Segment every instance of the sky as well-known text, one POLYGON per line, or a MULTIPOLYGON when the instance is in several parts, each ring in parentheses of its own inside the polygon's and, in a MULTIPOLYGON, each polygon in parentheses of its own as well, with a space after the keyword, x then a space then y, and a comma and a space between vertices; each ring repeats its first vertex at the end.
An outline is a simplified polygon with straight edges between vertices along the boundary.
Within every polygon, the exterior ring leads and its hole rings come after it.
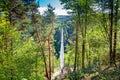
POLYGON ((54 11, 56 15, 68 15, 67 12, 67 10, 63 9, 63 5, 61 5, 59 0, 36 0, 36 2, 39 2, 40 7, 37 9, 39 10, 41 14, 45 13, 43 12, 47 10, 47 5, 50 4, 52 5, 50 6, 52 6, 56 9, 54 11))

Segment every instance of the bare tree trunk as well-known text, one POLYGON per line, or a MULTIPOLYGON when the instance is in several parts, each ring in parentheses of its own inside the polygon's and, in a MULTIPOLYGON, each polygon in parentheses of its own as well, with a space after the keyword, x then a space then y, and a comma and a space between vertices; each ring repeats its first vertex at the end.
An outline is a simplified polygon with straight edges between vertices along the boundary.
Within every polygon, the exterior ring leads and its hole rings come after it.
MULTIPOLYGON (((86 68, 85 67, 85 49, 86 39, 85 41, 86 37, 85 34, 87 33, 83 32, 83 37, 82 50, 82 69, 86 68)), ((83 31, 84 31, 84 30, 83 29, 83 31)))
POLYGON ((52 54, 51 65, 52 63, 51 70, 53 74, 54 72, 54 38, 52 38, 52 54))
POLYGON ((78 58, 77 60, 78 56, 78 31, 79 23, 80 22, 76 21, 76 37, 75 50, 75 56, 74 60, 75 58, 74 63, 74 71, 76 71, 77 64, 78 58))
POLYGON ((82 69, 86 68, 85 67, 85 53, 86 47, 85 49, 86 39, 86 34, 87 22, 87 9, 88 3, 87 5, 87 0, 86 0, 85 13, 85 27, 83 27, 82 33, 83 31, 82 35, 83 37, 82 50, 82 69))
POLYGON ((41 44, 39 31, 36 25, 36 22, 34 13, 32 11, 32 16, 33 26, 35 27, 36 35, 38 39, 38 43, 41 44))
POLYGON ((49 56, 49 79, 51 80, 51 57, 50 44, 50 36, 48 36, 48 44, 49 56))
POLYGON ((113 52, 113 61, 116 66, 116 59, 115 61, 116 55, 116 50, 117 38, 117 27, 118 17, 117 19, 118 15, 118 4, 119 6, 118 2, 119 0, 116 1, 115 12, 115 18, 114 23, 115 21, 114 34, 114 39, 113 52))
MULTIPOLYGON (((52 38, 52 55, 51 53, 52 57, 51 55, 52 60, 51 58, 51 62, 52 66, 51 64, 51 70, 53 74, 54 72, 54 38, 52 38)), ((53 18, 52 21, 52 30, 50 31, 54 31, 53 18)))
POLYGON ((110 44, 109 49, 110 61, 110 65, 114 64, 113 63, 113 44, 112 40, 113 42, 112 36, 113 38, 113 0, 110 0, 110 4, 109 2, 110 7, 109 5, 111 11, 110 12, 110 28, 109 35, 110 33, 109 38, 109 46, 110 44))
POLYGON ((49 76, 48 73, 46 60, 44 50, 42 46, 42 49, 41 49, 44 62, 45 70, 46 74, 46 78, 49 80, 49 76))
POLYGON ((83 36, 82 49, 82 69, 86 68, 85 67, 85 34, 84 30, 85 28, 81 31, 83 32, 82 36, 83 36))

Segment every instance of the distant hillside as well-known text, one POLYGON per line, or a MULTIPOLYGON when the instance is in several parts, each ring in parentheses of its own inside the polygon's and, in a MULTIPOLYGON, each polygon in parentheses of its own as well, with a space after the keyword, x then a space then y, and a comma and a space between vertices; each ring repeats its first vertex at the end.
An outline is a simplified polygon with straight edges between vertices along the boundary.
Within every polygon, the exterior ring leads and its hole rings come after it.
POLYGON ((57 15, 56 17, 57 23, 61 23, 62 22, 71 20, 73 18, 69 15, 57 15))

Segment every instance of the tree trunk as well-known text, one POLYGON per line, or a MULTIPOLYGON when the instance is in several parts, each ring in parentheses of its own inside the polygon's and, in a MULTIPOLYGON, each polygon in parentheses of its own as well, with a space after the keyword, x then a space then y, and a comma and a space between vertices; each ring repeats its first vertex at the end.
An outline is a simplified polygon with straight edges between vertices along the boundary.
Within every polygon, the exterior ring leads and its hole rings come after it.
POLYGON ((45 70, 46 74, 46 78, 49 80, 49 77, 48 73, 46 60, 44 51, 43 46, 41 50, 44 62, 45 70))
POLYGON ((109 6, 111 11, 110 12, 110 30, 109 35, 110 33, 109 38, 109 46, 110 44, 109 49, 110 61, 110 65, 114 64, 113 63, 113 41, 112 43, 113 39, 112 40, 113 36, 113 0, 110 0, 110 4, 109 2, 110 6, 109 6))
POLYGON ((87 22, 87 9, 88 3, 87 5, 87 0, 86 0, 85 13, 85 27, 83 27, 82 34, 83 39, 82 48, 82 69, 86 68, 85 67, 85 52, 86 48, 85 50, 86 38, 86 34, 87 22))
MULTIPOLYGON (((54 72, 54 38, 52 38, 52 55, 51 53, 52 57, 51 55, 52 60, 51 58, 51 62, 52 66, 51 64, 51 70, 53 74, 54 72)), ((50 31, 54 31, 53 19, 52 20, 52 27, 53 29, 50 31)))
POLYGON ((114 39, 113 52, 113 61, 116 66, 116 60, 115 62, 116 54, 116 50, 117 38, 117 27, 118 17, 117 19, 118 15, 118 4, 119 6, 118 2, 119 0, 116 1, 115 12, 115 17, 114 24, 115 22, 114 33, 114 39))
MULTIPOLYGON (((12 59, 13 53, 13 39, 11 34, 10 39, 10 44, 11 48, 10 46, 10 51, 11 55, 10 53, 10 59, 12 63, 13 61, 13 57, 12 59)), ((9 18, 10 26, 10 30, 14 29, 13 28, 12 13, 12 11, 10 10, 9 13, 9 18)), ((11 75, 10 80, 13 80, 13 69, 14 68, 10 67, 10 73, 11 75)), ((13 5, 13 1, 12 0, 8 0, 12 3, 10 5, 10 9, 11 9, 12 9, 13 5)))
POLYGON ((84 64, 85 60, 84 62, 85 58, 85 29, 86 25, 85 23, 85 27, 82 28, 82 36, 83 40, 82 45, 82 69, 86 68, 85 67, 85 62, 84 64))
POLYGON ((50 44, 50 37, 48 37, 48 44, 49 56, 49 79, 51 80, 51 57, 50 44))
POLYGON ((52 38, 52 54, 51 65, 52 63, 51 70, 53 74, 54 72, 54 38, 52 38))
POLYGON ((74 65, 74 73, 76 70, 77 64, 78 58, 77 60, 78 56, 78 31, 79 23, 80 22, 76 21, 76 39, 75 48, 75 52, 74 65))
POLYGON ((40 36, 39 31, 36 25, 36 22, 34 13, 32 11, 32 21, 34 28, 35 26, 36 35, 38 39, 38 42, 41 46, 40 36))
MULTIPOLYGON (((32 12, 32 18, 33 26, 34 26, 36 31, 36 35, 38 39, 38 43, 39 43, 41 47, 42 45, 40 41, 40 36, 39 31, 36 25, 35 17, 33 11, 32 12)), ((49 80, 48 70, 47 69, 47 65, 44 52, 43 47, 41 50, 44 62, 45 70, 47 79, 49 80)))

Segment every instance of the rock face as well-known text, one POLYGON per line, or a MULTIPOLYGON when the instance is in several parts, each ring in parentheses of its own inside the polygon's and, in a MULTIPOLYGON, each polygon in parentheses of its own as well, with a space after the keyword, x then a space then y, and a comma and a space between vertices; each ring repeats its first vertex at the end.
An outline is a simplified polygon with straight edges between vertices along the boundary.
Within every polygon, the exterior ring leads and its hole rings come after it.
POLYGON ((63 32, 63 28, 62 26, 61 33, 61 42, 60 55, 60 64, 61 72, 64 67, 64 39, 63 32))

